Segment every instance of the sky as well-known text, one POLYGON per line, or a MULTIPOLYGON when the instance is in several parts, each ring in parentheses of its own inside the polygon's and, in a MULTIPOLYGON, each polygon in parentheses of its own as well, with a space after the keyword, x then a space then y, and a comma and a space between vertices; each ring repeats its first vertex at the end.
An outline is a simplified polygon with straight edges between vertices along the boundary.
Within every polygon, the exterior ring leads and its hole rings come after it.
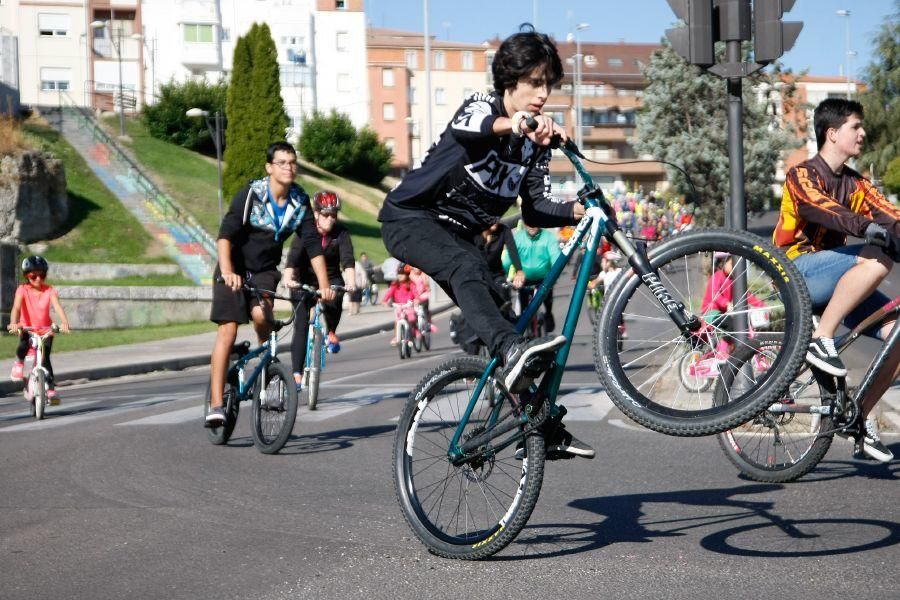
MULTIPOLYGON (((555 39, 564 40, 577 24, 586 23, 591 27, 581 32, 581 41, 604 42, 659 43, 666 29, 672 27, 677 20, 666 0, 429 0, 429 32, 439 39, 476 43, 496 37, 505 37, 515 32, 521 22, 534 22, 536 5, 537 29, 551 34, 555 39)), ((849 25, 849 49, 857 55, 850 58, 850 76, 861 77, 863 69, 873 61, 873 41, 882 24, 900 12, 895 0, 797 0, 783 20, 804 22, 803 28, 793 48, 782 57, 783 64, 796 72, 807 69, 810 75, 829 76, 844 76, 847 62, 847 34, 849 25), (850 18, 837 15, 837 10, 850 10, 850 18)), ((370 26, 422 32, 424 28, 424 0, 365 0, 365 10, 370 26)))

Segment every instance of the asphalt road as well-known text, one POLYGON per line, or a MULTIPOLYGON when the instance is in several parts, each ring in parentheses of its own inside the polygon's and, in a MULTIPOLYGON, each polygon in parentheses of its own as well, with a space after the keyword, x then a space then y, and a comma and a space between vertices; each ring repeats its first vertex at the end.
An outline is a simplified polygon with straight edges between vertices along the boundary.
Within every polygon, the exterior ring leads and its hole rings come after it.
MULTIPOLYGON (((827 598, 856 595, 871 599, 897 597, 900 524, 897 487, 898 463, 882 465, 851 460, 849 443, 836 440, 824 463, 800 482, 787 485, 759 484, 739 478, 713 438, 678 440, 633 426, 609 403, 595 401, 601 388, 591 363, 591 338, 584 318, 563 385, 570 429, 597 449, 597 459, 549 463, 538 507, 519 539, 493 559, 473 564, 432 557, 408 529, 395 499, 390 466, 395 423, 409 389, 450 352, 446 314, 439 319, 435 350, 401 362, 384 334, 350 342, 328 363, 319 411, 302 409, 291 440, 279 456, 261 455, 251 444, 248 410, 243 413, 232 441, 222 448, 209 444, 201 424, 205 369, 128 378, 65 388, 64 405, 50 408, 45 422, 31 420, 20 398, 0 401, 0 594, 2 599, 287 598, 606 598, 827 598)), ((894 453, 900 453, 897 437, 890 440, 894 453)))

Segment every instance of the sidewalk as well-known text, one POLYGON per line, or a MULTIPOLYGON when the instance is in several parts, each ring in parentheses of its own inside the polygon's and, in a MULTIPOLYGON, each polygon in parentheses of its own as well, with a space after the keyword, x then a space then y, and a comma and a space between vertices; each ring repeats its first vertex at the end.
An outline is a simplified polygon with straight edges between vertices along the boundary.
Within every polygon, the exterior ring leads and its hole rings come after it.
MULTIPOLYGON (((214 324, 210 322, 210 332, 206 333, 123 346, 115 346, 81 351, 53 353, 52 358, 56 381, 62 385, 115 377, 167 370, 181 370, 193 366, 208 365, 216 334, 214 324)), ((339 329, 339 336, 342 341, 351 340, 384 331, 391 331, 394 323, 393 308, 378 306, 363 306, 359 314, 351 316, 347 310, 343 313, 339 329)), ((12 366, 13 358, 0 359, 0 396, 19 394, 24 384, 10 381, 8 375, 12 366)), ((239 330, 237 341, 248 340, 255 342, 255 333, 250 325, 245 325, 239 330)), ((446 301, 432 308, 432 315, 454 308, 452 302, 446 301)), ((280 353, 289 352, 290 334, 280 345, 280 353)))

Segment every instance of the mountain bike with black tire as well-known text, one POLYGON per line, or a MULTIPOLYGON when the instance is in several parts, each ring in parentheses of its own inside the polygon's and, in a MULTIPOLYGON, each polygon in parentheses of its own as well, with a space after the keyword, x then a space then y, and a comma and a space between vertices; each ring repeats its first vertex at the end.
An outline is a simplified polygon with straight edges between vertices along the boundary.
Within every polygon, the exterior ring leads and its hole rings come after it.
MULTIPOLYGON (((835 436, 856 437, 863 422, 861 407, 868 398, 880 398, 891 384, 900 358, 900 353, 892 357, 900 335, 900 327, 894 327, 872 361, 857 387, 849 387, 846 378, 835 377, 807 365, 795 378, 786 392, 772 405, 745 423, 719 434, 718 441, 726 456, 743 475, 757 482, 785 483, 797 480, 813 470, 827 453, 835 436)), ((716 403, 727 403, 732 391, 753 381, 761 372, 759 357, 765 357, 778 347, 779 341, 770 339, 764 334, 761 339, 743 348, 729 364, 715 390, 716 403)), ((900 316, 900 295, 849 331, 835 339, 836 350, 842 352, 867 331, 877 330, 900 316)))
MULTIPOLYGON (((296 418, 298 401, 295 383, 290 369, 280 363, 276 355, 278 350, 278 332, 293 322, 297 313, 293 312, 287 320, 267 319, 271 332, 268 339, 256 348, 251 349, 250 341, 235 345, 230 356, 223 396, 226 420, 222 426, 206 429, 209 442, 218 445, 226 444, 232 435, 237 422, 241 402, 251 400, 252 424, 251 432, 254 444, 261 453, 274 454, 281 450, 291 435, 296 418), (256 364, 248 374, 249 363, 255 360, 256 364)), ((274 291, 257 288, 245 283, 244 288, 261 300, 266 299, 291 301, 291 298, 277 295, 274 291)), ((205 415, 210 411, 211 383, 207 388, 205 404, 205 415)))
MULTIPOLYGON (((318 299, 311 311, 308 326, 306 357, 302 375, 300 392, 305 398, 305 402, 310 410, 316 410, 319 396, 321 377, 326 365, 327 345, 327 328, 322 313, 322 302, 318 299)), ((315 288, 304 284, 297 287, 302 292, 320 298, 319 290, 315 288)), ((342 286, 333 285, 329 286, 336 291, 342 292, 347 290, 342 286)))
MULTIPOLYGON (((393 474, 399 505, 413 532, 431 552, 449 558, 480 559, 498 552, 513 540, 528 521, 541 489, 545 457, 544 426, 552 427, 565 412, 556 402, 601 235, 606 235, 631 265, 608 291, 595 339, 600 375, 615 405, 637 422, 657 431, 682 437, 719 433, 751 418, 781 395, 800 368, 810 339, 809 298, 794 265, 768 242, 748 233, 718 229, 693 231, 657 245, 649 255, 641 245, 634 245, 619 228, 610 207, 578 159, 578 148, 569 142, 562 149, 585 183, 577 198, 585 207, 585 216, 516 324, 516 331, 523 333, 578 247, 588 248, 580 266, 562 332, 567 342, 557 350, 552 367, 520 393, 509 392, 494 374, 500 362, 473 357, 452 358, 426 374, 410 395, 398 423, 393 452, 393 474), (735 311, 746 310, 748 288, 780 315, 773 325, 782 342, 768 370, 749 388, 724 406, 713 404, 712 393, 688 395, 682 392, 673 358, 710 330, 698 311, 705 283, 704 268, 712 264, 714 252, 732 252, 744 291, 734 292, 735 311), (629 316, 629 335, 619 353, 616 332, 624 314, 629 316)), ((738 328, 724 333, 735 337, 738 344, 748 336, 738 328)))

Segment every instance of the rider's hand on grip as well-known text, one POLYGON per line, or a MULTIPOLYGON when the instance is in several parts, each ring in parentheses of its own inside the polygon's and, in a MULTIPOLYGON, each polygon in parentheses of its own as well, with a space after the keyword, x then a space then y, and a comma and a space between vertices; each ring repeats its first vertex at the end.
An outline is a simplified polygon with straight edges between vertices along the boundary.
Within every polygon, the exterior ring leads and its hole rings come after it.
POLYGON ((894 235, 890 233, 883 227, 876 223, 870 223, 865 230, 864 235, 867 243, 883 248, 886 255, 896 262, 900 262, 900 237, 894 235))

